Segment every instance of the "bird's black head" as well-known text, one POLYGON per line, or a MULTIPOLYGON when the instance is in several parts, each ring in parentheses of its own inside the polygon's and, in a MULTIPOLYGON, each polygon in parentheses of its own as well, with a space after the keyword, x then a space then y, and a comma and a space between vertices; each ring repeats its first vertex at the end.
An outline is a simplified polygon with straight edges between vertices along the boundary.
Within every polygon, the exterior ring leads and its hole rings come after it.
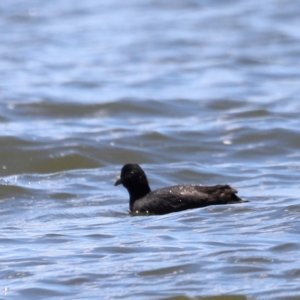
POLYGON ((127 164, 125 165, 124 165, 121 171, 121 175, 119 179, 115 182, 114 186, 121 184, 128 190, 130 197, 130 201, 132 202, 143 197, 149 193, 151 191, 148 182, 146 175, 140 166, 136 164, 127 164))

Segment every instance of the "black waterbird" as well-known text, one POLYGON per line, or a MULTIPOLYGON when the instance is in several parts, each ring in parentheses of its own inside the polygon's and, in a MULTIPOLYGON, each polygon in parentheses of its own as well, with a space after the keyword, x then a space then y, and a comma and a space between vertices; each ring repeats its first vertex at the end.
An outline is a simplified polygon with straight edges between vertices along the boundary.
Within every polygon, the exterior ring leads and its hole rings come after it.
POLYGON ((116 180, 114 186, 121 184, 128 190, 130 198, 129 203, 131 213, 158 214, 164 214, 213 205, 230 204, 246 202, 236 195, 237 191, 228 185, 203 186, 197 185, 177 185, 163 188, 152 191, 149 186, 147 178, 145 173, 139 165, 135 164, 125 164, 122 169, 120 178, 116 180))

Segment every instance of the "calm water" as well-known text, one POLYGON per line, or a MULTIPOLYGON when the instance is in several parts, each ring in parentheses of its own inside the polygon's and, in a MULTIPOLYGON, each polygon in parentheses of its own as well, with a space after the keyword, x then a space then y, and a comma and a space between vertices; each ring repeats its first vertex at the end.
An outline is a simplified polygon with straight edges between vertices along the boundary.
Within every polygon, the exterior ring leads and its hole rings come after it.
POLYGON ((0 114, 1 136, 0 159, 1 260, 0 277, 0 299, 178 299, 244 300, 257 299, 300 299, 300 205, 299 201, 300 141, 300 2, 289 0, 244 1, 224 0, 175 0, 83 1, 9 0, 0 2, 0 114), (251 202, 238 205, 208 207, 161 216, 129 216, 128 211, 128 195, 126 189, 112 186, 123 164, 128 162, 137 162, 146 170, 152 189, 182 183, 197 183, 205 185, 228 183, 239 190, 239 196, 251 202))

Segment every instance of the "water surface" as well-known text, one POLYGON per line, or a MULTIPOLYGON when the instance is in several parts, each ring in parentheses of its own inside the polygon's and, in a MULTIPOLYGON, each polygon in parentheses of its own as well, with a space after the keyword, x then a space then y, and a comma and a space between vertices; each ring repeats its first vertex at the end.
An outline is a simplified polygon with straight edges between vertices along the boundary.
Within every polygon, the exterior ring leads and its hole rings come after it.
POLYGON ((300 105, 300 34, 299 3, 295 1, 180 1, 131 0, 124 3, 113 1, 53 1, 49 2, 12 0, 1 2, 0 69, 0 110, 1 142, 0 153, 1 269, 0 273, 1 299, 181 299, 239 300, 252 299, 300 299, 299 233, 300 105), (239 191, 239 196, 250 201, 241 205, 214 206, 160 216, 131 216, 128 212, 128 196, 126 190, 113 184, 123 164, 128 162, 139 163, 145 170, 153 189, 175 184, 188 183, 207 185, 228 183, 239 191))

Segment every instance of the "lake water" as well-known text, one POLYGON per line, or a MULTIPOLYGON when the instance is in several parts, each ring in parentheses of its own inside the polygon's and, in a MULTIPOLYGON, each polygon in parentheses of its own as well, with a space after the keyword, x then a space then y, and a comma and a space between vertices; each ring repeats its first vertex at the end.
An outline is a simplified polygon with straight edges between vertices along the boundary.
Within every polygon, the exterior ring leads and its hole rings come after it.
POLYGON ((190 0, 66 1, 10 0, 0 2, 1 29, 0 42, 0 115, 1 135, 0 158, 1 263, 0 276, 0 299, 166 299, 170 300, 207 299, 215 300, 300 299, 300 204, 299 200, 300 144, 300 1, 290 0, 243 1, 231 0, 190 0), (141 164, 147 175, 152 189, 175 184, 191 183, 204 185, 229 184, 239 191, 239 196, 250 201, 239 205, 213 206, 160 216, 131 216, 128 212, 128 193, 122 186, 112 186, 122 166, 129 162, 141 164))

